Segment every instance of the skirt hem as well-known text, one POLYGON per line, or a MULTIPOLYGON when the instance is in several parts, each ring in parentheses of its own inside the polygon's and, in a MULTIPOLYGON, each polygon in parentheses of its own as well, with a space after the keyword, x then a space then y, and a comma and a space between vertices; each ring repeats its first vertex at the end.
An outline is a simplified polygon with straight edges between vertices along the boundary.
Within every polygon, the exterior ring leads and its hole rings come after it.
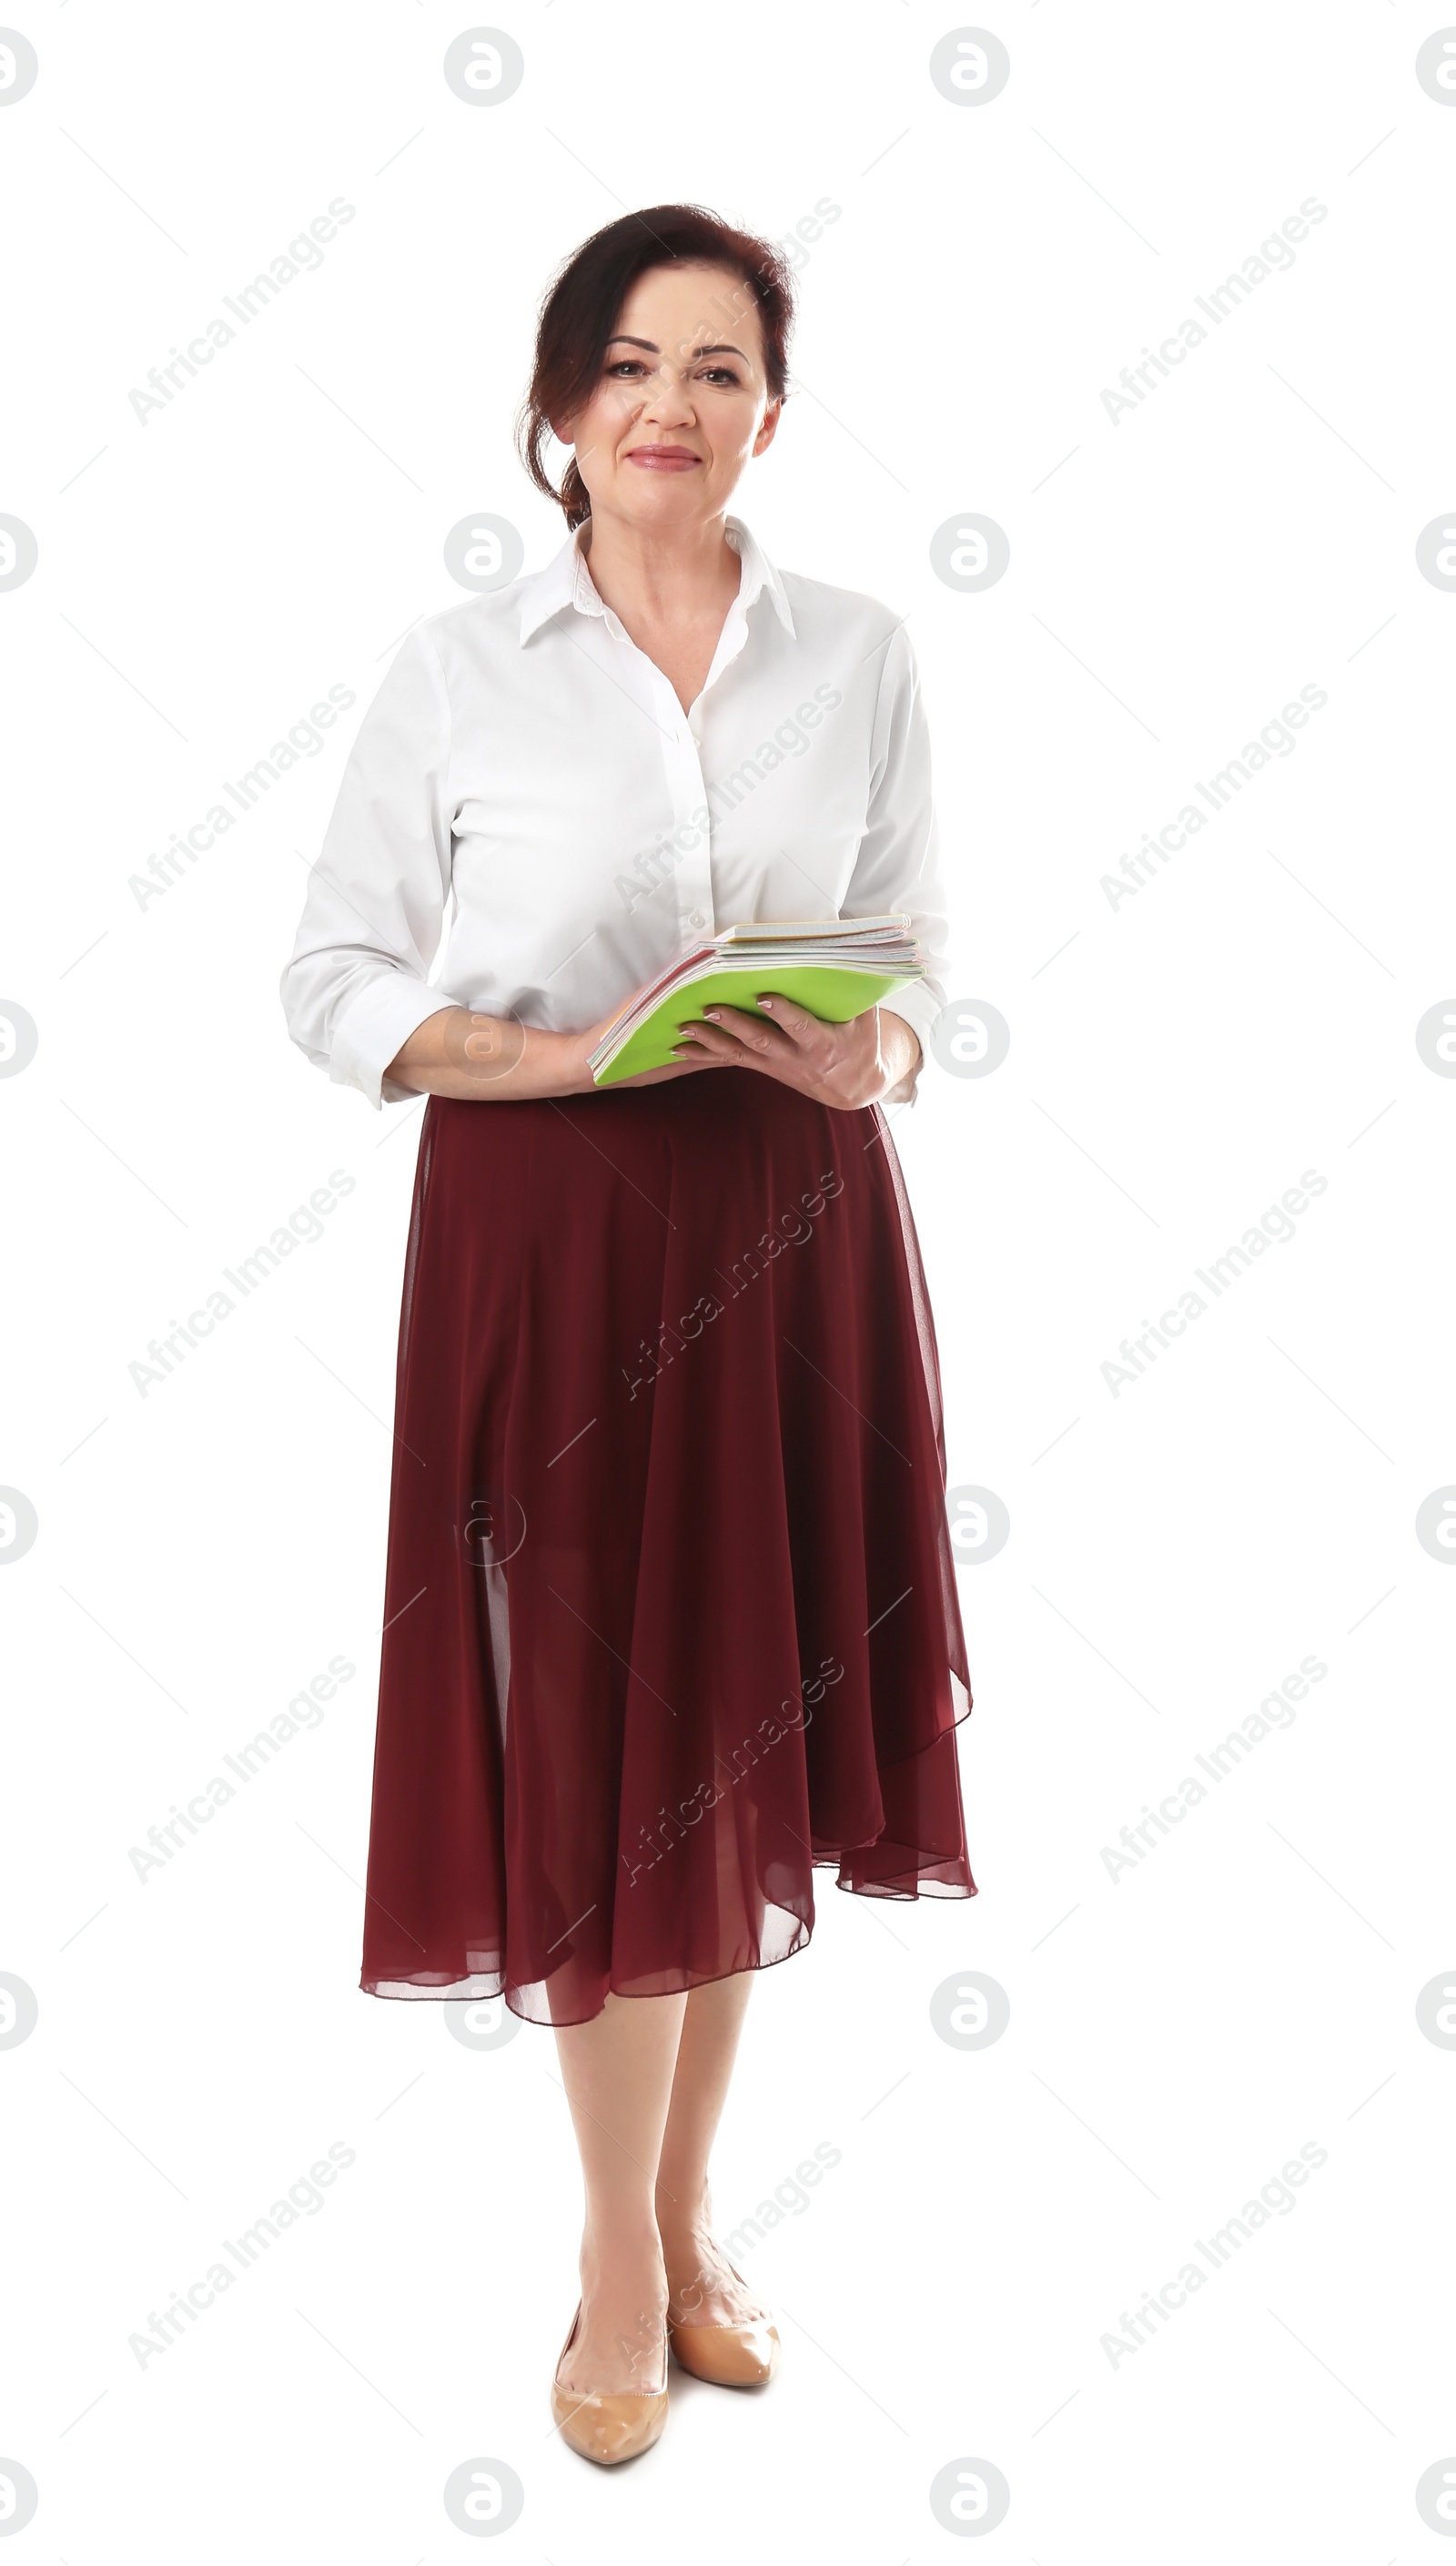
MULTIPOLYGON (((609 1993, 628 2001, 649 2001, 654 1993, 689 1993, 697 1986, 719 1983, 734 1975, 765 1972, 808 1949, 814 1937, 814 1927, 807 1927, 787 1951, 747 1963, 740 1968, 702 1974, 680 1989, 645 1992, 608 1987, 604 1992, 604 2002, 594 2013, 546 2020, 512 2005, 504 1983, 461 1986, 461 1981, 430 1985, 408 1980, 361 1979, 359 1990, 380 2001, 482 2002, 501 1998, 515 2019, 541 2029, 569 2028, 598 2018, 605 2007, 605 1995, 609 1993)), ((892 1900, 896 1903, 918 1903, 918 1899, 929 1897, 967 1902, 980 1894, 973 1879, 966 1886, 926 1882, 918 1891, 855 1885, 842 1880, 835 1884, 845 1895, 892 1900)), ((813 1870, 838 1869, 840 1857, 827 1857, 810 1864, 813 1870)))

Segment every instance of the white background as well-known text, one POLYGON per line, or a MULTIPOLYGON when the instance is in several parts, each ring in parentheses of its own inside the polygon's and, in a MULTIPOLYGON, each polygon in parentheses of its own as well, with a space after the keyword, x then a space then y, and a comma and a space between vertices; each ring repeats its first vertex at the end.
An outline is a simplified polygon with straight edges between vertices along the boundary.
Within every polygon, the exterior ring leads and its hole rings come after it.
POLYGON ((448 2472, 482 2454, 514 2468, 526 2501, 500 2552, 526 2560, 820 2553, 898 2566, 960 2553, 928 2501, 937 2470, 984 2457, 1012 2489, 986 2553, 1020 2566, 1306 2555, 1362 2566, 1443 2554, 1414 2487, 1456 2444, 1449 2381, 1452 2051, 1421 2034, 1416 1995, 1452 1963, 1449 1574, 1415 1539, 1417 1505, 1456 1477, 1449 1368, 1451 1082, 1422 1065, 1414 1027, 1451 990, 1450 700, 1456 602, 1416 569, 1416 537, 1451 501, 1450 250, 1456 118, 1413 75, 1437 17, 1399 0, 1239 0, 1220 11, 997 0, 1012 78, 979 108, 940 96, 926 66, 956 18, 911 4, 623 13, 569 0, 512 9, 526 78, 486 111, 449 92, 441 58, 470 18, 427 0, 216 10, 39 3, 24 21, 41 77, 0 119, 11 393, 0 507, 35 530, 39 567, 0 601, 12 854, 4 991, 40 1028, 34 1063, 4 1085, 11 1377, 0 1475, 36 1506, 39 1538, 9 1563, 3 1966, 36 1991, 38 2027, 0 2056, 11 2133, 7 2384, 0 2447, 40 2488, 18 2558, 439 2561, 473 2553, 442 2507, 448 2472), (736 2226, 823 2141, 842 2159, 744 2263, 780 2316, 782 2376, 760 2400, 674 2382, 669 2433, 637 2468, 592 2471, 551 2437, 546 2386, 574 2304, 579 2179, 549 2034, 475 2053, 430 2005, 365 2001, 357 1989, 399 1277, 419 1108, 374 1117, 287 1045, 275 988, 350 739, 403 630, 458 600, 441 546, 472 510, 510 518, 534 570, 561 540, 510 446, 537 299, 559 257, 617 210, 684 195, 781 238, 824 197, 841 210, 804 257, 796 398, 739 504, 773 558, 907 613, 930 702, 957 924, 955 995, 1002 1011, 1011 1053, 985 1080, 930 1067, 896 1129, 936 1301, 952 1482, 998 1492, 1011 1539, 960 1577, 977 1707, 961 1736, 976 1903, 889 1907, 824 1894, 815 1947, 759 1984, 715 2174, 722 2226, 736 2226), (143 426, 126 396, 339 195, 358 210, 309 273, 143 426), (321 1718, 144 1884, 127 1856, 338 1654, 358 1668, 321 1718), (263 1288, 144 1398, 127 1368, 339 1167, 356 1188, 263 1288), (142 908, 127 884, 336 683, 357 708, 210 853, 142 908), (143 2369, 127 2345, 336 2141, 356 2158, 312 2213, 143 2369), (1114 908, 1100 882, 1309 684, 1329 703, 1188 848, 1114 908), (1183 1337, 1114 1397, 1099 1368, 1311 1168, 1328 1188, 1183 1337), (1114 425, 1100 397, 1311 195, 1328 216, 1224 325, 1114 425), (1101 1855, 1310 1655, 1328 1675, 1169 1836, 1113 1880, 1101 1855), (1309 2142, 1329 2160, 1140 2349, 1113 2362, 1101 2342, 1309 2142), (1007 530, 1011 569, 980 595, 936 579, 930 537, 968 509, 1007 530), (930 1996, 969 1968, 1005 1987, 1010 2028, 981 2051, 936 2036, 930 1996))

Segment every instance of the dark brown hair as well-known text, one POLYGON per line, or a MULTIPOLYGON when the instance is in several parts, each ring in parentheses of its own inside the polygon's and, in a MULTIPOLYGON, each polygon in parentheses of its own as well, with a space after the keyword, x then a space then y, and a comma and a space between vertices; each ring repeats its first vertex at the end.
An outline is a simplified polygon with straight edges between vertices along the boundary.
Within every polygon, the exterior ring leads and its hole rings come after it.
POLYGON ((672 203, 626 214, 590 237, 564 263, 550 286, 540 311, 533 374, 518 423, 518 446, 535 486, 561 505, 573 530, 590 519, 590 498, 573 457, 559 490, 551 482, 542 456, 551 416, 569 418, 593 388, 627 293, 641 274, 677 263, 709 264, 734 272, 754 297, 762 330, 769 396, 782 399, 787 389, 788 345, 794 317, 794 288, 791 272, 776 245, 732 227, 705 207, 672 203))

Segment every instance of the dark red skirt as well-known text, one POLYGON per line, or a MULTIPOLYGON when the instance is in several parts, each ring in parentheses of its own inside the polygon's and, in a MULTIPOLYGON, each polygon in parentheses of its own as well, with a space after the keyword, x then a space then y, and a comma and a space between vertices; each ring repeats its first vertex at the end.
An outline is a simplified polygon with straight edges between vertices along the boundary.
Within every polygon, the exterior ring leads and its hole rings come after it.
POLYGON ((892 1144, 880 1111, 834 1112, 757 1073, 728 1070, 559 1102, 428 1102, 420 1142, 401 1314, 385 1605, 362 1985, 381 1997, 504 1997, 526 2019, 563 2024, 595 2017, 607 1994, 664 1994, 788 1957, 811 1938, 814 1867, 835 1865, 841 1889, 887 1898, 972 1897, 954 1732, 971 1701, 948 1532, 937 1358, 917 1244, 892 1144))

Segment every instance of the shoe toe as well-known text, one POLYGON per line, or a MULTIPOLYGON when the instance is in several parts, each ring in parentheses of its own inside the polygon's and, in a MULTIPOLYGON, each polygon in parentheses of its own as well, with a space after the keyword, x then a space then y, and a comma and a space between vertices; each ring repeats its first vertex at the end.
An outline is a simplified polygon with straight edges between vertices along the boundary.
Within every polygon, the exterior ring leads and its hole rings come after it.
POLYGON ((743 2324, 698 2327, 682 2325, 671 2328, 669 2338, 673 2353, 682 2368, 708 2383, 730 2387, 755 2387, 765 2385, 774 2374, 781 2343, 776 2327, 766 2318, 743 2324))
POLYGON ((629 2459, 648 2449, 658 2438, 665 2425, 668 2401, 665 2391, 652 2395, 631 2394, 576 2396, 556 2383, 553 2388, 552 2403, 554 2418, 563 2438, 577 2453, 600 2464, 608 2465, 629 2459))

